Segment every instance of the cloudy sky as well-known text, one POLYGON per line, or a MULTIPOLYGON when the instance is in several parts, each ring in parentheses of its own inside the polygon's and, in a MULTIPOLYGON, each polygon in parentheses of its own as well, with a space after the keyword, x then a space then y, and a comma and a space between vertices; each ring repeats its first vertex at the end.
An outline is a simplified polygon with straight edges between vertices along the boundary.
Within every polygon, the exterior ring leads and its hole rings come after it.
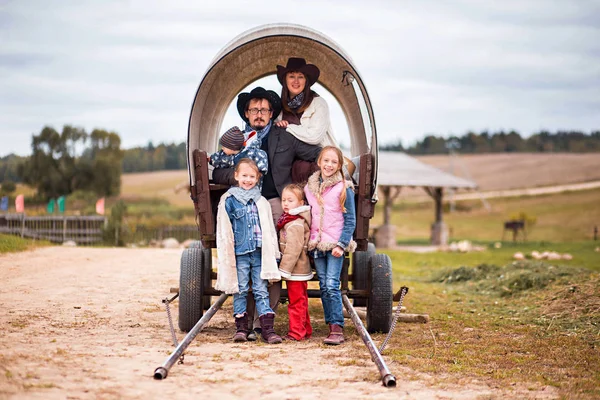
MULTIPOLYGON (((263 24, 281 22, 304 24, 329 36, 349 54, 363 77, 375 110, 379 144, 399 141, 408 146, 428 134, 445 135, 486 130, 515 129, 525 136, 540 130, 574 129, 589 132, 600 129, 600 0, 440 1, 282 1, 171 1, 79 0, 66 1, 0 0, 0 154, 30 154, 31 137, 48 124, 60 131, 64 124, 115 131, 121 135, 124 148, 161 142, 178 143, 186 139, 190 107, 198 85, 210 61, 223 46, 240 33, 263 24)), ((345 123, 336 104, 332 105, 334 126, 344 144, 345 123)), ((227 116, 224 126, 242 123, 234 112, 227 116)), ((279 92, 277 80, 268 78, 262 83, 279 92)))

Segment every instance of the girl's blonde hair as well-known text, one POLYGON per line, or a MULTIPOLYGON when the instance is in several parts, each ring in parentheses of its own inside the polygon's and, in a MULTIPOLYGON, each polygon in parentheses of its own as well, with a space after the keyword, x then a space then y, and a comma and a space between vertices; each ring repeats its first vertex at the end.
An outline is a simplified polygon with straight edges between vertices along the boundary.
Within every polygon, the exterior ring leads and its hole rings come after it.
MULTIPOLYGON (((343 153, 338 147, 334 146, 325 146, 320 152, 317 160, 317 164, 321 167, 321 163, 323 156, 326 151, 333 151, 336 153, 338 160, 338 168, 335 173, 339 173, 344 182, 344 176, 342 172, 343 165, 344 161, 343 153)), ((344 187, 340 196, 340 203, 343 213, 347 212, 344 206, 346 199, 346 191, 344 187)), ((318 193, 317 196, 320 204, 323 201, 318 193)))
POLYGON ((262 175, 255 161, 249 158, 242 158, 236 165, 234 170, 236 174, 237 173, 239 172, 239 169, 242 164, 245 164, 251 167, 257 173, 257 177, 260 178, 262 175))
POLYGON ((295 183, 289 184, 282 189, 282 194, 283 196, 283 192, 288 191, 292 192, 297 198, 299 200, 305 203, 306 205, 306 201, 303 188, 301 185, 295 183))

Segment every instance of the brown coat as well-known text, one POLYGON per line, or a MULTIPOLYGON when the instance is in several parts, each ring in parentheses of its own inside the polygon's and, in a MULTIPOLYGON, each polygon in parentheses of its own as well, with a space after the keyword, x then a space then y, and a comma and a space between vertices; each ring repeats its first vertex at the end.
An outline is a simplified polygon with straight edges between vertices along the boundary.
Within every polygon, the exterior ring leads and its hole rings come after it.
POLYGON ((310 206, 302 206, 290 211, 290 214, 300 215, 302 217, 288 223, 279 231, 279 240, 280 250, 282 254, 279 270, 283 279, 294 281, 306 281, 311 280, 313 276, 307 252, 307 246, 310 235, 310 225, 311 217, 310 206))

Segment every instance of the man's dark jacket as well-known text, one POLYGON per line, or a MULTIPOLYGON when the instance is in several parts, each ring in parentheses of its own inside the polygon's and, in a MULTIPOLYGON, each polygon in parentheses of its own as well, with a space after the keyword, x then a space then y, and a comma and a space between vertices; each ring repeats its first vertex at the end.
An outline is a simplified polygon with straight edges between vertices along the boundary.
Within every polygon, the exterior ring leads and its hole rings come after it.
MULTIPOLYGON (((321 146, 307 144, 288 133, 285 129, 273 125, 270 130, 268 137, 268 173, 272 175, 279 197, 284 187, 292 182, 292 164, 295 159, 299 159, 312 162, 316 160, 321 150, 321 146)), ((233 168, 213 169, 213 181, 218 184, 227 184, 232 185, 236 184, 233 168)))

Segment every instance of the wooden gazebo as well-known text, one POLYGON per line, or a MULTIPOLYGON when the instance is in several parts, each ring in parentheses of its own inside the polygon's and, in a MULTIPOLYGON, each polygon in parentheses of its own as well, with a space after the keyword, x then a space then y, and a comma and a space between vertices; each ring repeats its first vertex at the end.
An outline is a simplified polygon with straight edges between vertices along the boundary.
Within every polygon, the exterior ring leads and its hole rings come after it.
MULTIPOLYGON (((395 199, 399 196, 402 187, 421 187, 435 200, 435 218, 431 228, 431 244, 442 245, 447 243, 447 229, 443 221, 442 202, 445 189, 477 189, 477 184, 472 181, 458 177, 434 167, 423 163, 415 158, 401 152, 391 152, 379 151, 378 187, 383 196, 384 215, 383 220, 383 229, 390 225, 392 206, 395 199)), ((378 246, 383 245, 378 242, 378 246)))

